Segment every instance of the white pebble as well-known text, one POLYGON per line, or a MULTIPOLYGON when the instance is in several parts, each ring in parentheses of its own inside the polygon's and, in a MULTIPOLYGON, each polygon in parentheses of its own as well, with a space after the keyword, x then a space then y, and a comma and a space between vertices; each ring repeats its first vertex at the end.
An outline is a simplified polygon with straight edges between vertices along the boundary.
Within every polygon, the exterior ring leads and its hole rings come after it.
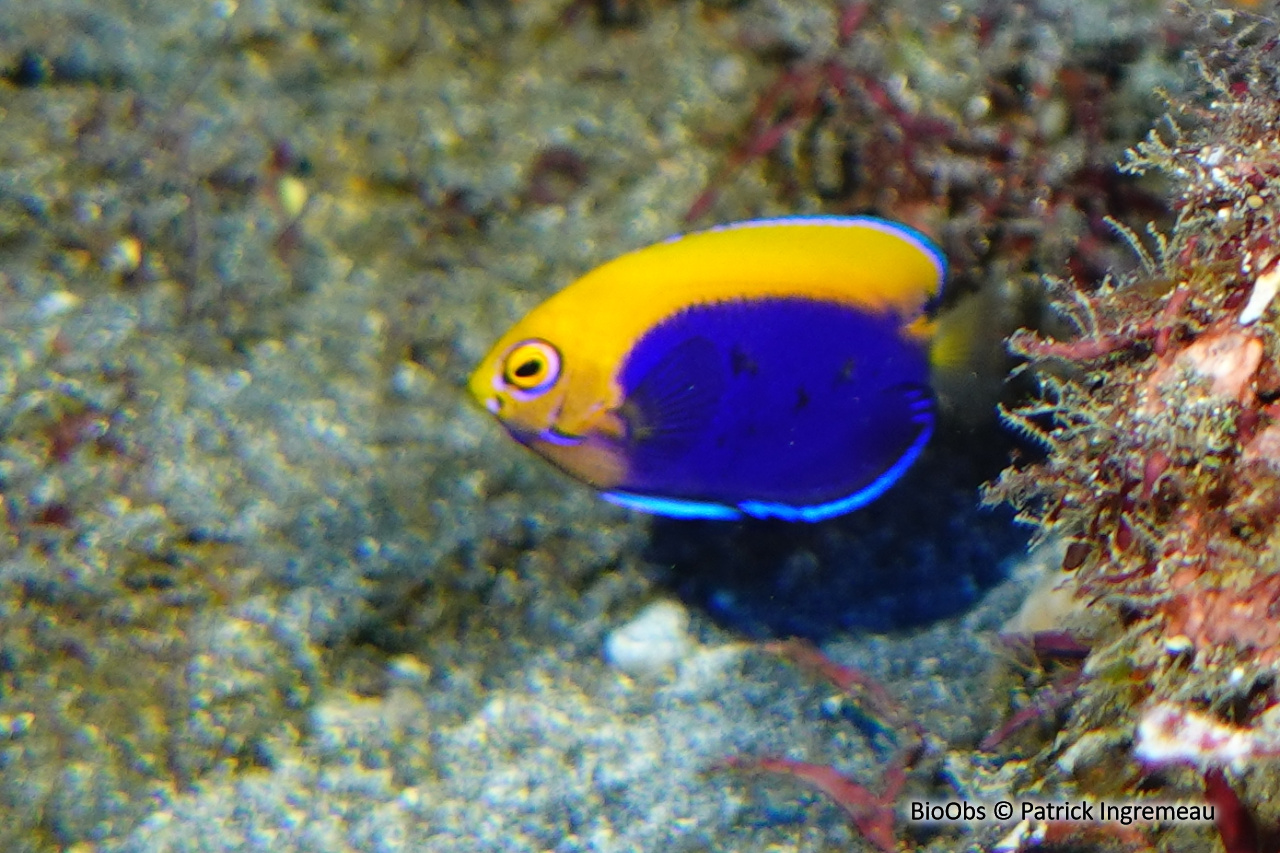
POLYGON ((646 607, 629 622, 616 629, 606 638, 604 651, 606 660, 614 667, 632 676, 652 676, 662 673, 688 654, 694 644, 688 633, 689 614, 684 607, 674 601, 658 601, 646 607))

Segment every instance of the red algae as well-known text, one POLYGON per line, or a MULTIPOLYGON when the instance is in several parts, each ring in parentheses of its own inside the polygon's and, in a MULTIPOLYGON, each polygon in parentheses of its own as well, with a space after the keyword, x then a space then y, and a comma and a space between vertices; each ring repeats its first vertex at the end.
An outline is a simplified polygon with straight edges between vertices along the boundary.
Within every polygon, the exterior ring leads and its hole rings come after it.
POLYGON ((1170 233, 1145 240, 1123 229, 1142 261, 1138 270, 1092 287, 1076 281, 1055 283, 1053 299, 1078 332, 1064 341, 1021 331, 1010 342, 1039 378, 1041 400, 1004 413, 1012 424, 1041 438, 1048 451, 1043 462, 1009 468, 987 490, 987 502, 1009 502, 1045 537, 1070 543, 1061 570, 1093 614, 1111 614, 1093 637, 1073 704, 1056 739, 1032 759, 1045 785, 1097 795, 1178 797, 1240 802, 1231 823, 1218 822, 1218 838, 1227 850, 1272 849, 1267 831, 1278 824, 1274 799, 1280 780, 1275 721, 1280 712, 1280 521, 1280 385, 1280 345, 1276 299, 1280 273, 1280 31, 1273 21, 1238 14, 1204 20, 1220 41, 1198 55, 1202 81, 1198 97, 1176 100, 1164 124, 1128 153, 1125 171, 1161 173, 1170 184, 1176 220, 1170 233), (1115 744, 1115 749, 1077 749, 1085 742, 1115 744))

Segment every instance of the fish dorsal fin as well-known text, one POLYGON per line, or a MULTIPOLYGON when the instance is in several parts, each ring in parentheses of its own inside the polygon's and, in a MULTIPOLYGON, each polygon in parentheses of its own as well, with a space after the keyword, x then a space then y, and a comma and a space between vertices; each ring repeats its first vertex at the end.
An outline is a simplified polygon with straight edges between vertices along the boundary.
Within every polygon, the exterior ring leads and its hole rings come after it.
POLYGON ((704 337, 692 337, 675 346, 643 374, 624 402, 621 413, 628 426, 628 440, 648 451, 671 455, 685 452, 702 437, 715 416, 726 385, 725 368, 722 355, 714 343, 704 337))

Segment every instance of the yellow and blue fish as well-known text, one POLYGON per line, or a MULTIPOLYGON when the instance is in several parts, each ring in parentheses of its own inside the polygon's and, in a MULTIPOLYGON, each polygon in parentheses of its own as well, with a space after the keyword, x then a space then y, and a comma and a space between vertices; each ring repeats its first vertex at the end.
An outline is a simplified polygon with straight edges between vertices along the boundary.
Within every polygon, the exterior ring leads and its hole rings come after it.
POLYGON ((771 218, 735 223, 675 238, 619 257, 593 270, 538 306, 502 336, 469 380, 472 394, 522 443, 571 475, 601 490, 608 501, 644 511, 677 517, 731 519, 746 516, 817 522, 864 506, 888 489, 920 456, 935 425, 935 403, 930 384, 931 325, 923 313, 946 279, 946 258, 931 240, 908 226, 869 216, 771 218))

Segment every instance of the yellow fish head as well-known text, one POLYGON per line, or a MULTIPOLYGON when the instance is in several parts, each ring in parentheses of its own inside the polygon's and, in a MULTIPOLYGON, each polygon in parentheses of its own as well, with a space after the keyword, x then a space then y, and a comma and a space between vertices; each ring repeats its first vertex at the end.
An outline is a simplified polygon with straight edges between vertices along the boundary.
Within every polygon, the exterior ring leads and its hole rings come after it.
POLYGON ((606 489, 622 479, 626 467, 619 441, 625 437, 625 426, 617 413, 618 396, 608 376, 587 359, 566 357, 562 348, 545 338, 531 335, 521 322, 485 358, 469 380, 469 389, 477 401, 498 419, 515 438, 573 476, 606 489))
POLYGON ((514 432, 533 436, 556 431, 568 385, 560 350, 553 344, 540 338, 527 338, 504 345, 500 343, 481 363, 470 379, 469 389, 479 403, 514 432))

